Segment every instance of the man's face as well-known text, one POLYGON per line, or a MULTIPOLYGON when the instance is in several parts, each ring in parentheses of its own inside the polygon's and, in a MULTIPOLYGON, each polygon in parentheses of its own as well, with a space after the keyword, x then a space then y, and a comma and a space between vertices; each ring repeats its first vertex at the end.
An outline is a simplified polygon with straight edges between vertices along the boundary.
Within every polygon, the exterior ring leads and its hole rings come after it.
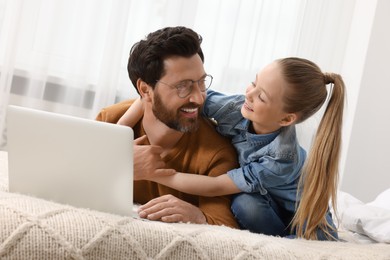
POLYGON ((205 76, 203 64, 198 54, 197 54, 189 58, 179 57, 173 57, 166 59, 164 63, 165 67, 165 75, 159 80, 165 84, 157 83, 153 94, 153 104, 152 109, 156 118, 172 129, 182 132, 192 132, 197 130, 199 122, 198 122, 206 93, 201 92, 196 82, 192 87, 191 93, 186 98, 180 98, 177 93, 176 84, 184 80, 191 80, 196 81, 205 76))

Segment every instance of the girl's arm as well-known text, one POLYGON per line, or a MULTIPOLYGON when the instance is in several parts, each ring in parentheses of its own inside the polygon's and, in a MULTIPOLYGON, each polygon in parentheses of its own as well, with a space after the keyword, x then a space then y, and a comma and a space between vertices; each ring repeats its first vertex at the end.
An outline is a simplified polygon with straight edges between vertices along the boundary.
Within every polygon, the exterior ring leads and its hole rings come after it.
POLYGON ((122 117, 118 120, 117 124, 124 125, 132 127, 140 120, 143 115, 144 110, 143 105, 143 104, 140 99, 141 98, 137 98, 134 102, 128 109, 122 117))
POLYGON ((157 176, 155 175, 151 178, 149 180, 153 181, 183 192, 195 195, 210 197, 219 196, 230 194, 233 194, 241 192, 227 174, 223 174, 219 176, 215 177, 193 174, 177 172, 177 173, 172 175, 166 176, 157 176))

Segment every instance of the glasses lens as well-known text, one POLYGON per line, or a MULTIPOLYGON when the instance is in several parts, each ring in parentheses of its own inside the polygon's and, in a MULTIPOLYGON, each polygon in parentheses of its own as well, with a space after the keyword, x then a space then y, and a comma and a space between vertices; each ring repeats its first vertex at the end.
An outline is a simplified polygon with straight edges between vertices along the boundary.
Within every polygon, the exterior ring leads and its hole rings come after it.
POLYGON ((190 80, 184 80, 186 81, 182 81, 176 85, 176 87, 178 94, 179 97, 185 97, 189 95, 191 91, 193 82, 190 80))
POLYGON ((212 76, 210 75, 206 75, 206 76, 199 85, 201 89, 201 91, 205 91, 211 86, 212 82, 212 76))
MULTIPOLYGON (((193 84, 197 83, 191 80, 185 80, 183 81, 182 81, 175 86, 179 97, 184 98, 189 95, 192 91, 193 84)), ((197 82, 199 87, 200 91, 204 92, 210 87, 212 83, 212 79, 213 79, 211 75, 206 75, 205 78, 202 79, 197 82)))

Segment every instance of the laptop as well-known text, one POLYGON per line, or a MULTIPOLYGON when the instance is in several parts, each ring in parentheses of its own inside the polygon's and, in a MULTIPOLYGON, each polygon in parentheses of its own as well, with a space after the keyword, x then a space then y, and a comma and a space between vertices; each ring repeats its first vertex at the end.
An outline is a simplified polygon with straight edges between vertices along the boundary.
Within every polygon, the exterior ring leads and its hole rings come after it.
POLYGON ((28 195, 68 205, 126 216, 133 216, 133 132, 130 127, 100 122, 98 121, 15 106, 7 106, 7 138, 9 173, 9 191, 28 195))

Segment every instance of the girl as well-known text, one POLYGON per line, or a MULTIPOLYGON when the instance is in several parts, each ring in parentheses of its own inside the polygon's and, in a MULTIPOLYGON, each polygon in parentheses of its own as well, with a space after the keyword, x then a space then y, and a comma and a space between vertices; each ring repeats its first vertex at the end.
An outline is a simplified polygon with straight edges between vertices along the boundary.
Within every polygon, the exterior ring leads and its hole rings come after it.
MULTIPOLYGON (((241 228, 263 234, 323 240, 336 240, 338 236, 329 211, 329 200, 335 209, 337 187, 344 99, 344 85, 341 75, 322 73, 317 65, 306 59, 292 57, 276 60, 256 75, 256 79, 247 88, 245 95, 237 95, 229 96, 208 90, 204 108, 204 115, 217 121, 217 131, 230 138, 238 153, 240 168, 232 170, 218 177, 212 177, 182 173, 166 176, 143 176, 145 178, 187 193, 205 196, 216 196, 230 194, 237 194, 233 197, 231 209, 241 228), (328 94, 326 84, 333 84, 329 99, 307 159, 305 150, 299 145, 296 134, 295 125, 305 120, 317 112, 326 101, 328 94)), ((139 118, 139 112, 133 111, 136 106, 132 106, 117 123, 130 125, 135 117, 139 118)))

